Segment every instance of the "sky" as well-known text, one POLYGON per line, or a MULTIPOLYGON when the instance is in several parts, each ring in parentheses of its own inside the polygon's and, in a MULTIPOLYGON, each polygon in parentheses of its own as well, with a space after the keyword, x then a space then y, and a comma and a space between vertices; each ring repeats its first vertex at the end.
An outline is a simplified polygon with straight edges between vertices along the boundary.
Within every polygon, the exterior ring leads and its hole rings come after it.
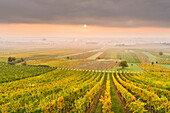
POLYGON ((81 38, 90 37, 135 37, 137 36, 150 38, 157 37, 170 37, 170 0, 0 0, 0 37, 55 37, 83 37, 81 38), (87 24, 87 28, 83 28, 83 24, 87 24))

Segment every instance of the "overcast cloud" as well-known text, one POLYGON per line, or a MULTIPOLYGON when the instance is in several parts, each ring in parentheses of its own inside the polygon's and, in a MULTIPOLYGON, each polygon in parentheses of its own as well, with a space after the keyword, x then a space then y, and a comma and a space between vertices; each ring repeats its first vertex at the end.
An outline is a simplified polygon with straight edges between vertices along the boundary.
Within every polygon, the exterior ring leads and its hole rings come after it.
POLYGON ((86 24, 103 26, 114 27, 170 27, 170 0, 0 0, 0 23, 31 23, 54 24, 86 24))

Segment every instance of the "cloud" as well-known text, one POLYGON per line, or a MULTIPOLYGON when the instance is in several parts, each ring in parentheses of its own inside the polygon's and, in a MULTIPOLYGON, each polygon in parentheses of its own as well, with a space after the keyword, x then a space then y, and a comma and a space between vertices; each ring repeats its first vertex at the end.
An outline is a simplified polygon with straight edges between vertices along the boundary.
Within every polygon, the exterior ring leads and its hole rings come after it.
POLYGON ((86 24, 103 26, 114 27, 170 27, 170 0, 0 0, 0 23, 27 23, 62 24, 82 24, 86 23, 86 24))

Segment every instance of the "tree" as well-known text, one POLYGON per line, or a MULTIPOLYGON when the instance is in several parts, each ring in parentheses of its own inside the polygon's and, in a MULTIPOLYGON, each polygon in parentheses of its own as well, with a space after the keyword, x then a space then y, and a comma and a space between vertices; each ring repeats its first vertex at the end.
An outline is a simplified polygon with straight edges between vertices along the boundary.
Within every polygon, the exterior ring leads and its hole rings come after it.
POLYGON ((12 57, 12 61, 15 61, 17 59, 14 57, 12 57))
POLYGON ((14 57, 9 57, 8 60, 8 62, 12 62, 16 60, 16 58, 14 57))
POLYGON ((161 51, 160 50, 159 55, 163 55, 163 52, 161 51))
POLYGON ((15 63, 16 58, 14 57, 9 57, 8 60, 8 64, 13 65, 15 65, 16 61, 15 63))
POLYGON ((120 67, 121 65, 123 70, 124 68, 127 67, 128 67, 127 61, 121 61, 119 65, 120 67))
POLYGON ((12 57, 9 57, 8 60, 8 62, 12 62, 12 57))

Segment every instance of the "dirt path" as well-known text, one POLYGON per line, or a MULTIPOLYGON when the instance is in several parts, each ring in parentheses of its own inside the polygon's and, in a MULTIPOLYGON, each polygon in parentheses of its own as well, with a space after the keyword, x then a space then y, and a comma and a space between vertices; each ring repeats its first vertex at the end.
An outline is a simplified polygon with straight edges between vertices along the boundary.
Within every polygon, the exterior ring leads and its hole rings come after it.
MULTIPOLYGON (((99 100, 102 94, 103 96, 104 94, 104 93, 106 86, 106 79, 107 77, 105 73, 105 79, 100 91, 99 92, 95 97, 93 104, 94 105, 91 105, 89 109, 88 109, 86 113, 94 113, 96 109, 99 102, 99 100)), ((100 111, 102 111, 102 108, 100 108, 100 111)))

